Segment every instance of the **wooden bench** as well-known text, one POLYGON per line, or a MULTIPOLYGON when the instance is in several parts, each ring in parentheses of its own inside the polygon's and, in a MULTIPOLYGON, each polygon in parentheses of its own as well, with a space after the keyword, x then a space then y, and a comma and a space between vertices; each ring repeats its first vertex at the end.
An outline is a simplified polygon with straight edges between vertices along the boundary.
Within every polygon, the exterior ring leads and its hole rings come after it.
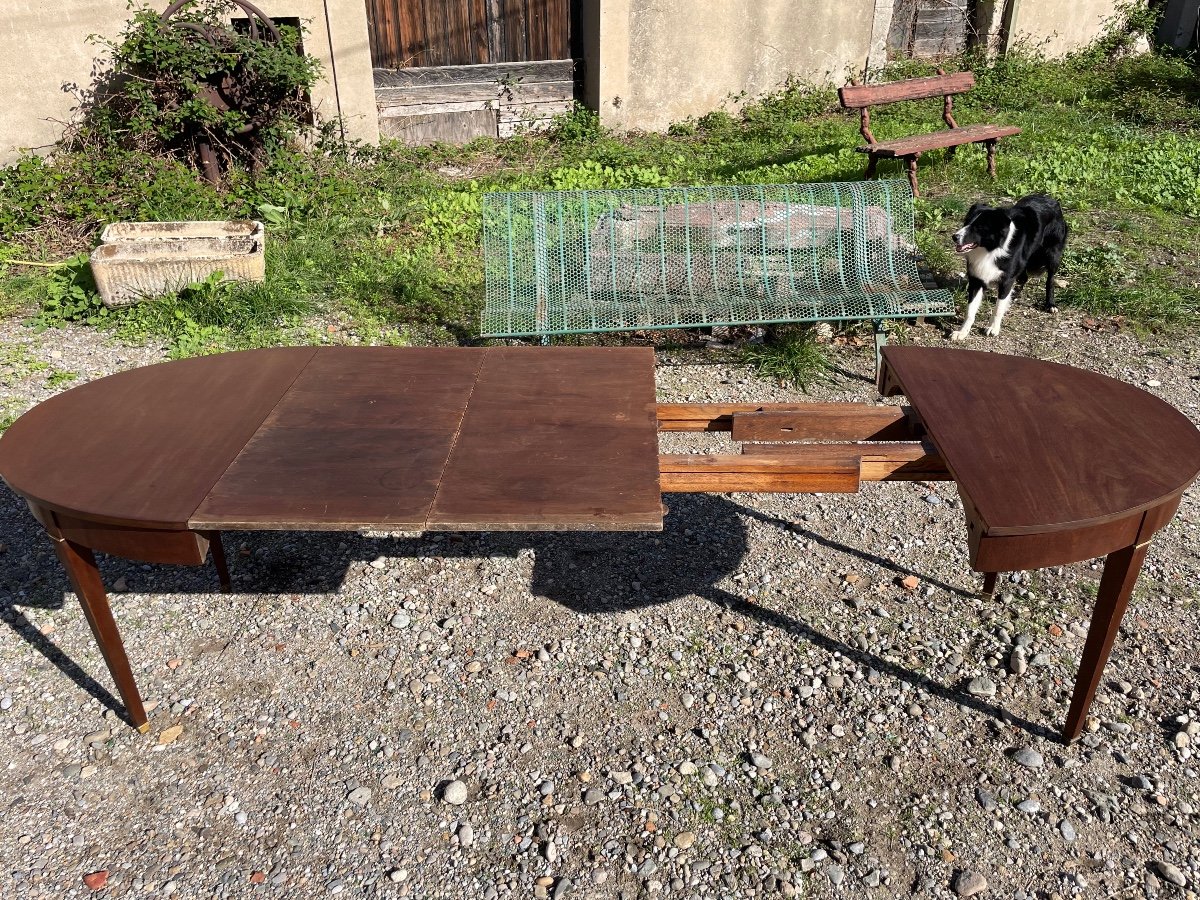
POLYGON ((842 108, 861 110, 861 133, 868 143, 856 150, 870 155, 865 178, 874 178, 879 158, 903 158, 907 163, 908 176, 914 196, 919 196, 917 177, 917 160, 923 152, 944 148, 950 156, 960 144, 983 143, 986 147, 988 172, 994 179, 996 146, 1000 138, 1020 134, 1020 127, 985 124, 959 126, 952 115, 953 95, 967 93, 974 85, 974 74, 969 71, 947 74, 939 68, 938 75, 875 85, 849 84, 838 90, 842 108), (903 101, 929 98, 943 95, 943 118, 947 126, 944 130, 878 142, 870 130, 870 107, 903 101))
POLYGON ((485 300, 480 333, 485 338, 541 336, 546 343, 555 335, 695 327, 831 321, 868 321, 874 324, 877 359, 888 319, 953 315, 953 301, 947 291, 925 286, 917 267, 912 194, 902 180, 872 182, 746 185, 485 194, 482 203, 485 300))

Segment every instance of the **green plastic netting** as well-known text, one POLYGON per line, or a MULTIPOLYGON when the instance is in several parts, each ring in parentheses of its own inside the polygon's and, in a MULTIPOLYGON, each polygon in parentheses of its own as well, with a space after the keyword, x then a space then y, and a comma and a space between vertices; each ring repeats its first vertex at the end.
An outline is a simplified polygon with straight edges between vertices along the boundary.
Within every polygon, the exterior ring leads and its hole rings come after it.
POLYGON ((955 312, 948 291, 926 289, 917 271, 911 187, 904 180, 847 183, 781 184, 582 191, 490 193, 482 201, 486 293, 481 335, 491 337, 544 335, 699 326, 942 316, 955 312))

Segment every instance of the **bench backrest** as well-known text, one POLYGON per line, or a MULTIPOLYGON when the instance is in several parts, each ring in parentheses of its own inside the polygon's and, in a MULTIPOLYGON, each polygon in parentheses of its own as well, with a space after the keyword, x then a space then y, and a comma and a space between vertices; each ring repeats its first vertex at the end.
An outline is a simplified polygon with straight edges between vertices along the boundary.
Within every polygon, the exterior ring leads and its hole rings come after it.
POLYGON ((862 109, 872 105, 885 104, 906 100, 924 99, 936 96, 947 96, 968 92, 974 85, 973 72, 966 71, 955 73, 903 80, 889 83, 868 85, 846 85, 839 89, 839 100, 844 108, 862 109))
POLYGON ((914 213, 911 188, 905 181, 875 181, 840 183, 734 185, 578 191, 487 193, 481 202, 485 299, 481 335, 498 337, 779 322, 866 319, 951 314, 955 308, 948 292, 925 289, 915 259, 914 213))

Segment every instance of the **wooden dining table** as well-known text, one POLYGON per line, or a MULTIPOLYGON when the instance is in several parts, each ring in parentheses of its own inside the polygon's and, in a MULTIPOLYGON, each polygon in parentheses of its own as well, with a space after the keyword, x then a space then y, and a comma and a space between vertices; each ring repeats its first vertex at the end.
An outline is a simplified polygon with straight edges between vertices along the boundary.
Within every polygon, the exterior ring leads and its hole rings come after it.
POLYGON ((109 376, 59 394, 21 416, 0 439, 0 475, 48 531, 134 726, 147 731, 148 720, 95 560, 95 551, 149 563, 204 564, 211 554, 223 589, 231 585, 219 533, 230 530, 661 530, 664 492, 855 492, 863 481, 954 480, 963 499, 971 566, 985 575, 984 593, 993 593, 998 572, 1054 566, 1104 556, 1105 566, 1063 735, 1068 742, 1080 733, 1152 536, 1172 518, 1183 492, 1200 472, 1200 433, 1184 415, 1141 389, 1101 375, 1053 363, 977 351, 886 347, 878 385, 884 396, 903 394, 909 404, 677 404, 656 402, 653 350, 633 347, 305 348, 251 350, 160 364, 109 376), (661 431, 729 431, 742 453, 660 454, 661 431))

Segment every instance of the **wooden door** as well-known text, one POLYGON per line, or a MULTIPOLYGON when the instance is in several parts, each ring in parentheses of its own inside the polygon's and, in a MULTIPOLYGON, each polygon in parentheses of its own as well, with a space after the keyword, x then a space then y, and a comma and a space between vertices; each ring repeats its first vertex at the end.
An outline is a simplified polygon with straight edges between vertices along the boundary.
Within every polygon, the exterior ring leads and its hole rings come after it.
POLYGON ((939 59, 959 53, 965 48, 970 30, 970 5, 968 0, 895 0, 887 43, 889 59, 939 59))
POLYGON ((380 69, 393 69, 565 59, 571 57, 570 10, 571 0, 366 0, 373 67, 380 69))

